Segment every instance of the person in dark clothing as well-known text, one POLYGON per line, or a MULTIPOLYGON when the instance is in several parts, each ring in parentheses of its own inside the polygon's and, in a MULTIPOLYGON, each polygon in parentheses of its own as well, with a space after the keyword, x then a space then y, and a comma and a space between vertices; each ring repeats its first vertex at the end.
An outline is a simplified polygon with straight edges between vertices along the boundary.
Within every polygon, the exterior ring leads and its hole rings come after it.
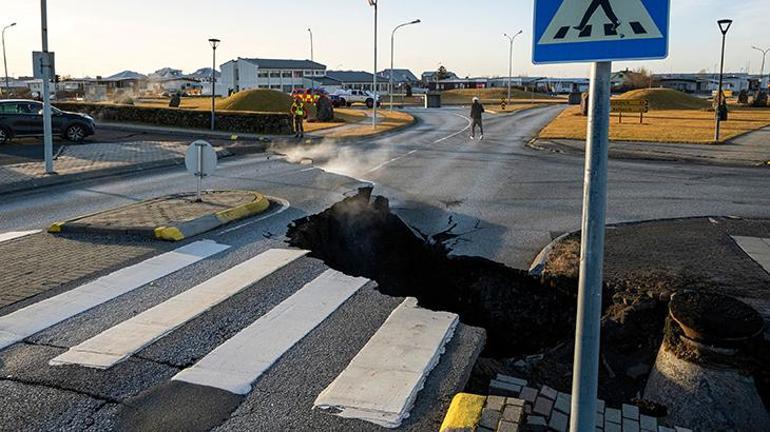
POLYGON ((583 17, 579 25, 574 27, 576 29, 582 31, 599 7, 601 7, 609 20, 610 20, 613 26, 613 30, 615 30, 620 26, 620 22, 613 10, 609 0, 592 0, 583 17))
POLYGON ((470 138, 475 140, 475 130, 478 125, 480 132, 480 140, 484 139, 483 130, 482 115, 485 111, 484 106, 480 102, 478 97, 473 97, 473 103, 471 109, 470 116, 472 121, 470 138))

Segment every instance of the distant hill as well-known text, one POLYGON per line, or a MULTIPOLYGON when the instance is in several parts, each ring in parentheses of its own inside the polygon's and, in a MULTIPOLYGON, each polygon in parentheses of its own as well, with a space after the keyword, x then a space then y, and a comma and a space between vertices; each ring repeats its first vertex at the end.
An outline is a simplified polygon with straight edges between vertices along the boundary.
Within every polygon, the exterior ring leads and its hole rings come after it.
MULTIPOLYGON (((211 75, 212 68, 211 68, 205 67, 207 68, 201 68, 190 74, 188 76, 193 78, 202 79, 208 79, 212 76, 211 75)), ((221 72, 217 71, 215 71, 215 75, 218 80, 221 76, 221 72)))
POLYGON ((627 92, 617 97, 617 99, 648 99, 650 109, 661 110, 687 110, 708 108, 710 105, 709 101, 686 94, 677 90, 661 88, 655 88, 651 89, 640 89, 627 92))

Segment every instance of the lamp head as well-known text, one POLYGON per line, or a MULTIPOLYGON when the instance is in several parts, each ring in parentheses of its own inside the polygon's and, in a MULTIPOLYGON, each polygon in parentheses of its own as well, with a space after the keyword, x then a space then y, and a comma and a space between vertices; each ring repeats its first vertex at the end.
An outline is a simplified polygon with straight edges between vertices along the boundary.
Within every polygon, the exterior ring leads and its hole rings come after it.
POLYGON ((376 8, 377 4, 377 0, 368 0, 368 2, 370 6, 375 6, 376 8))
POLYGON ((11 27, 16 26, 17 23, 15 22, 12 23, 8 26, 11 27))
POLYGON ((413 21, 409 24, 417 24, 421 23, 421 20, 419 19, 417 19, 413 21))
POLYGON ((717 21, 718 24, 721 31, 724 36, 727 33, 731 26, 733 22, 733 20, 729 19, 724 19, 717 21))
POLYGON ((213 49, 216 49, 218 45, 219 45, 221 41, 218 39, 213 38, 209 39, 209 41, 210 44, 213 49))

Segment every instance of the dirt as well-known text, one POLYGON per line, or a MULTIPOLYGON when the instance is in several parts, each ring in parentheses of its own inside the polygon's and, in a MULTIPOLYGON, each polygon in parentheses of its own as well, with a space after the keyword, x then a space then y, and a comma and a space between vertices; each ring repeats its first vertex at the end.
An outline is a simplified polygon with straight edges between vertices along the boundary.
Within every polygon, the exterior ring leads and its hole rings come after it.
POLYGON ((673 318, 682 326, 686 326, 686 333, 691 333, 699 341, 712 341, 716 343, 739 339, 746 339, 761 333, 764 323, 761 317, 753 308, 734 298, 714 293, 699 293, 695 291, 684 291, 673 296, 669 306, 673 318))

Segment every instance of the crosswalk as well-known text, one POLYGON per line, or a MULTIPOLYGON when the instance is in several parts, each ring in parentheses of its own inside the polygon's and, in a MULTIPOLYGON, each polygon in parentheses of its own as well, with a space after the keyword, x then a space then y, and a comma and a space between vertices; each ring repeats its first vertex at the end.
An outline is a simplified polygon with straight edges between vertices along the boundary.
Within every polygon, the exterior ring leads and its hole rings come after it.
POLYGON ((0 243, 12 240, 23 237, 41 232, 41 230, 28 230, 24 231, 13 231, 0 233, 0 243))
MULTIPOLYGON (((563 26, 559 28, 553 38, 556 41, 568 39, 571 34, 579 39, 596 37, 598 32, 598 36, 611 37, 616 36, 625 37, 625 34, 621 32, 622 25, 615 25, 611 23, 606 23, 597 30, 592 24, 588 24, 581 28, 577 28, 572 26, 563 26)), ((641 22, 634 21, 627 24, 633 34, 639 36, 648 34, 647 30, 641 22)))
MULTIPOLYGON (((455 314, 431 311, 418 307, 416 299, 408 298, 396 308, 347 366, 342 362, 336 379, 320 384, 314 409, 394 429, 406 419, 428 376, 438 363, 458 324, 458 318, 455 314)), ((259 316, 251 323, 169 378, 167 382, 211 388, 243 396, 250 393, 255 382, 272 369, 292 349, 372 282, 365 278, 349 276, 334 270, 326 269, 303 285, 294 287, 292 293, 259 316)), ((289 269, 309 252, 304 250, 272 248, 229 268, 188 289, 101 331, 48 360, 52 373, 70 373, 76 368, 104 374, 192 321, 282 269, 289 269)), ((159 289, 153 282, 228 250, 230 246, 207 240, 195 242, 109 274, 79 287, 0 317, 0 353, 14 344, 130 292, 149 285, 154 289, 159 289)), ((345 334, 334 336, 344 339, 345 334)))

